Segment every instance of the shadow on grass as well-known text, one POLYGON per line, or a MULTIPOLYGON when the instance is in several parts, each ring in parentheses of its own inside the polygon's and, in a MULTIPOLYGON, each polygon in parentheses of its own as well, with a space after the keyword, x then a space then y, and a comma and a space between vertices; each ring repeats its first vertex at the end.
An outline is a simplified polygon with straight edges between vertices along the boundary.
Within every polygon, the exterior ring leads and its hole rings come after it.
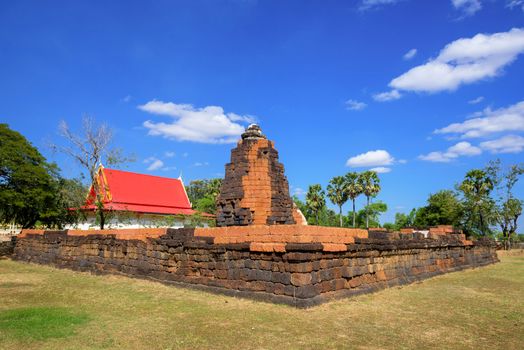
POLYGON ((86 313, 80 312, 73 312, 67 308, 57 307, 33 307, 29 308, 23 308, 0 311, 0 334, 2 333, 18 340, 43 340, 51 338, 64 338, 73 335, 77 327, 88 322, 90 318, 86 313))

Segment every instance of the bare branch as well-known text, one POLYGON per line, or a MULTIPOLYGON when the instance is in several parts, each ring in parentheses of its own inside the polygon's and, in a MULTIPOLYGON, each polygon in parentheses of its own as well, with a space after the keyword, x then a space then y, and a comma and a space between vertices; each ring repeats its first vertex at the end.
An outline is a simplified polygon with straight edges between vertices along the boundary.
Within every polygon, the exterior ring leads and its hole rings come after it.
POLYGON ((97 126, 93 119, 87 115, 82 118, 82 133, 79 135, 72 132, 65 121, 60 122, 59 127, 59 134, 65 138, 69 144, 68 146, 52 145, 52 149, 63 153, 69 156, 80 164, 89 175, 92 186, 95 192, 97 211, 100 217, 102 230, 104 219, 103 200, 99 186, 97 184, 97 173, 98 165, 105 159, 108 165, 116 165, 131 160, 128 158, 124 157, 119 149, 113 149, 110 147, 113 135, 113 132, 107 124, 103 123, 97 126))

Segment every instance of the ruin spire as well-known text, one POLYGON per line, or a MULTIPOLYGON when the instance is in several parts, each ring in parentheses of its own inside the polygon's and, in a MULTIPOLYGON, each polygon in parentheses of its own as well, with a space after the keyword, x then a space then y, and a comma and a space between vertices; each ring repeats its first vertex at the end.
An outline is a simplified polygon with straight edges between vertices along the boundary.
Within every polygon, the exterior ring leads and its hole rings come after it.
POLYGON ((293 202, 289 193, 289 185, 284 172, 284 166, 278 161, 278 153, 272 141, 268 140, 258 124, 250 124, 241 136, 236 148, 231 151, 231 162, 226 165, 226 170, 220 193, 217 200, 217 226, 256 225, 296 224, 293 214, 293 202))

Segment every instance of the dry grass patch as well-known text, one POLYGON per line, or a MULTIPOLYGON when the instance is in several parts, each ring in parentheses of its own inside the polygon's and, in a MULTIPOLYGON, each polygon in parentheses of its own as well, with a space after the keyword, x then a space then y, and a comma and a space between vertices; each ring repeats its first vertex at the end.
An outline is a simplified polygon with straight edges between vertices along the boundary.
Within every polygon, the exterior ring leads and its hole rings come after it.
POLYGON ((0 313, 23 308, 61 308, 86 317, 90 320, 78 326, 64 337, 51 337, 44 339, 32 337, 15 337, 0 326, 0 343, 4 349, 98 349, 115 348, 138 349, 210 349, 231 348, 254 349, 316 349, 320 348, 395 349, 403 348, 476 349, 480 348, 519 349, 524 342, 524 305, 522 294, 524 287, 524 256, 501 256, 502 262, 488 267, 444 275, 408 286, 391 288, 374 294, 336 301, 306 310, 222 296, 118 276, 99 276, 4 260, 0 261, 0 313))

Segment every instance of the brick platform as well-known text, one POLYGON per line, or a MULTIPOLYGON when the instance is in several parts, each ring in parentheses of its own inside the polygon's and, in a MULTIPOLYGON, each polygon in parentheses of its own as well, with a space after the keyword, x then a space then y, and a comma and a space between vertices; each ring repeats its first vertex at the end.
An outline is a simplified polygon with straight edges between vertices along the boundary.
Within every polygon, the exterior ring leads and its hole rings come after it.
POLYGON ((13 259, 96 273, 114 273, 172 283, 229 295, 252 298, 304 307, 315 305, 336 298, 344 297, 408 283, 443 273, 481 266, 497 262, 495 248, 490 241, 467 242, 463 235, 454 233, 436 234, 427 239, 417 232, 407 234, 295 225, 256 225, 252 226, 195 229, 154 229, 87 231, 51 231, 25 230, 18 236, 13 259))

